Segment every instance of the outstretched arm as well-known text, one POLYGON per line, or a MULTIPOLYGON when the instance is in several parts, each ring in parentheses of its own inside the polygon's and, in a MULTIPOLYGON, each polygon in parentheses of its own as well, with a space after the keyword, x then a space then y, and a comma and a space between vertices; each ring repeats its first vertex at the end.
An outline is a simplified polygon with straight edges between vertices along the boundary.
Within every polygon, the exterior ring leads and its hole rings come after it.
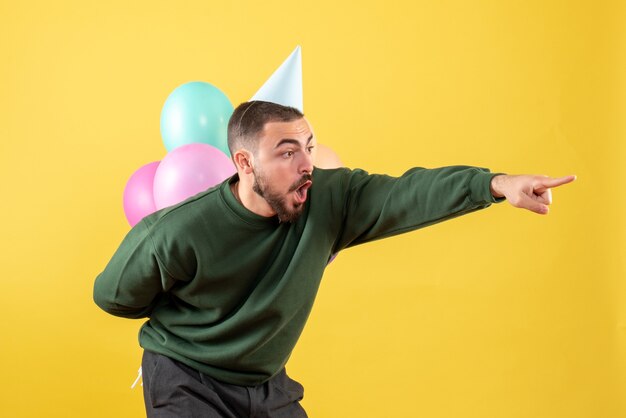
POLYGON ((484 168, 467 166, 450 166, 431 169, 416 167, 409 170, 399 177, 371 174, 361 170, 342 169, 329 171, 330 176, 325 179, 338 194, 330 199, 337 208, 331 209, 342 213, 337 239, 334 252, 356 245, 414 230, 441 222, 485 208, 504 199, 494 197, 490 191, 491 180, 495 174, 484 168))
POLYGON ((539 214, 547 214, 549 211, 548 205, 552 204, 551 188, 557 187, 571 182, 575 180, 576 176, 572 175, 558 178, 552 178, 547 176, 531 175, 497 175, 491 179, 491 192, 494 197, 498 198, 505 197, 512 206, 520 208, 524 208, 539 214))

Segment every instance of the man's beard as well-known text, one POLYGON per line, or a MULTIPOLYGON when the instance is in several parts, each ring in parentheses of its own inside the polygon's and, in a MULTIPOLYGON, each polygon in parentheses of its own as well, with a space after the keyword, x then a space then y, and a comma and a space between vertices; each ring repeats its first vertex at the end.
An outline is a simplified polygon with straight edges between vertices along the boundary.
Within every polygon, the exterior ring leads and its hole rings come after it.
MULTIPOLYGON (((281 195, 271 190, 262 174, 258 170, 253 170, 254 178, 253 191, 265 199, 276 214, 280 222, 295 222, 300 216, 304 209, 304 204, 288 204, 286 201, 286 196, 281 195)), ((305 174, 289 188, 289 193, 295 191, 305 183, 312 180, 312 174, 305 174)))

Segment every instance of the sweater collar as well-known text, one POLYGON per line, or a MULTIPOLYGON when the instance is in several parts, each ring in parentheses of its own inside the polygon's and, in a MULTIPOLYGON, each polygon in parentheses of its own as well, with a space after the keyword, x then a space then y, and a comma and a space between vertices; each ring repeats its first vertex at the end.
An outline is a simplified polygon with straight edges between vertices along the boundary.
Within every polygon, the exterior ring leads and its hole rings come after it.
POLYGON ((220 189, 221 195, 225 203, 234 213, 238 217, 248 224, 258 226, 275 226, 280 225, 280 223, 277 216, 266 217, 256 214, 245 207, 235 196, 232 191, 231 186, 240 179, 237 173, 222 183, 220 189))

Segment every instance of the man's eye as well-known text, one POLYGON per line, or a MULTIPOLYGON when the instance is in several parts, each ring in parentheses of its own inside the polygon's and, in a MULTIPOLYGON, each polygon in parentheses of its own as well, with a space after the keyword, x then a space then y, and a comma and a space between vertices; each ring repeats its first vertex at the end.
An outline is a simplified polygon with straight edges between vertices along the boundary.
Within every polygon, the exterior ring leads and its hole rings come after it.
POLYGON ((315 147, 313 146, 309 146, 307 149, 310 154, 315 147))
POLYGON ((292 151, 288 151, 284 153, 283 152, 283 156, 284 158, 288 158, 292 156, 293 156, 294 152, 292 151))

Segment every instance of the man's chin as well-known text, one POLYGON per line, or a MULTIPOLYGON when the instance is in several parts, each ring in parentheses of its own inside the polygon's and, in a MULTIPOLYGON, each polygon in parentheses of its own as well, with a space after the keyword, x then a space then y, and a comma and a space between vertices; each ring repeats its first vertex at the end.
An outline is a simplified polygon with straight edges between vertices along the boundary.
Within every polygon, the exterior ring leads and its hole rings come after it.
POLYGON ((278 219, 283 223, 289 222, 290 223, 297 221, 302 214, 304 206, 301 204, 294 204, 292 210, 286 210, 285 208, 281 208, 281 210, 277 212, 278 219))

